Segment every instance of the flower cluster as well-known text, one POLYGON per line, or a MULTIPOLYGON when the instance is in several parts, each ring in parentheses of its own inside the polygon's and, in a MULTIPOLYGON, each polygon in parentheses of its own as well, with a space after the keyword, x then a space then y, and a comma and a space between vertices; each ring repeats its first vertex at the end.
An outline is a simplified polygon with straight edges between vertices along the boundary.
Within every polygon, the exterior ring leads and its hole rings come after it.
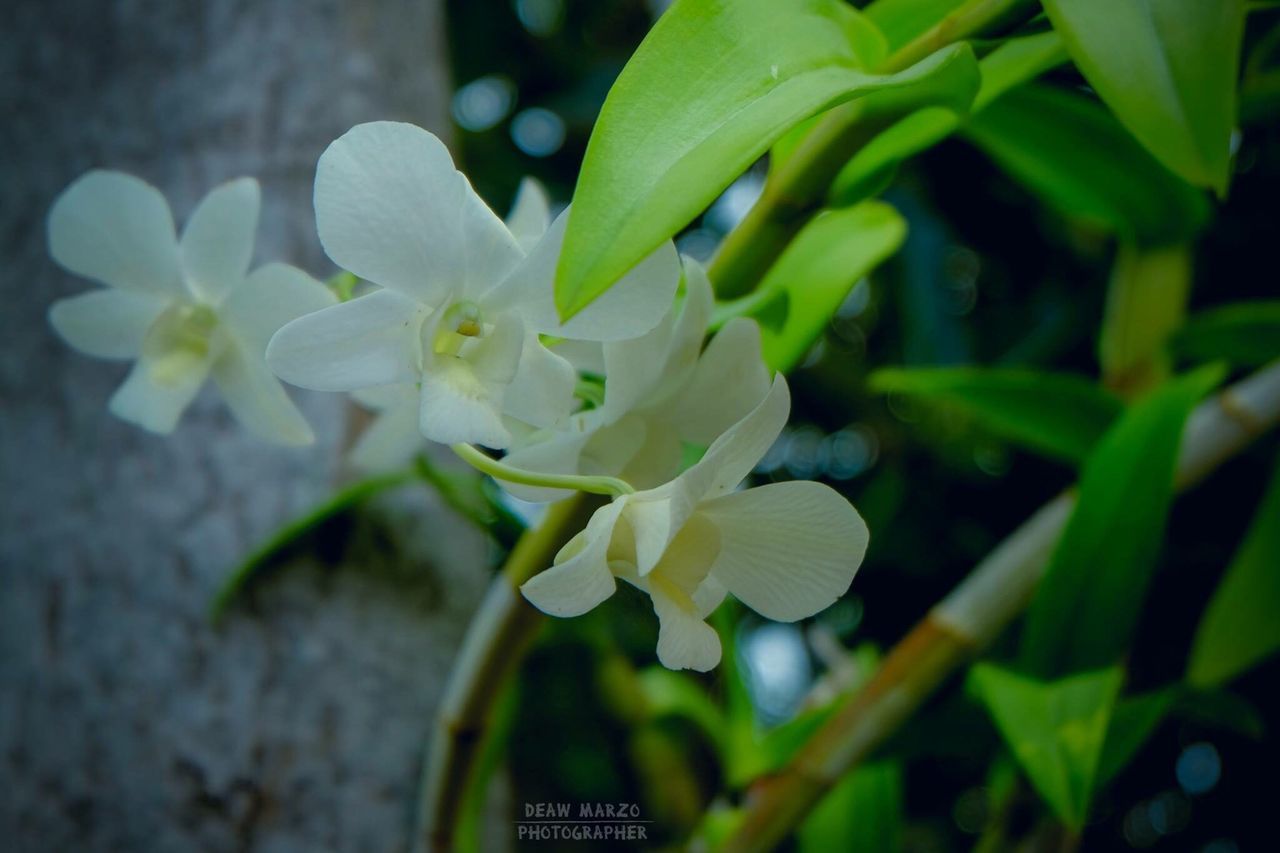
POLYGON ((619 492, 556 557, 553 566, 521 587, 526 599, 553 616, 580 615, 612 595, 619 577, 650 595, 660 624, 658 657, 668 667, 708 670, 720 660, 720 643, 705 619, 728 593, 767 618, 789 621, 814 615, 848 589, 867 545, 867 529, 850 503, 820 483, 794 482, 737 490, 782 430, 791 409, 786 382, 762 363, 759 330, 750 319, 730 319, 709 339, 715 301, 704 270, 666 242, 584 310, 563 322, 555 309, 552 289, 569 211, 554 219, 541 188, 527 181, 505 223, 480 199, 436 136, 410 124, 379 122, 357 126, 329 146, 318 163, 315 192, 318 233, 326 252, 338 265, 366 282, 369 292, 344 302, 302 271, 277 263, 248 272, 259 203, 257 182, 240 178, 213 191, 195 210, 178 240, 167 204, 155 189, 123 173, 89 172, 56 201, 49 219, 50 252, 65 267, 107 287, 53 305, 50 323, 71 346, 95 356, 138 360, 110 407, 115 414, 155 432, 168 433, 209 376, 238 419, 259 436, 284 443, 306 444, 312 433, 278 381, 316 390, 347 392, 379 414, 353 451, 356 463, 371 469, 404 465, 429 441, 451 444, 500 478, 506 489, 527 500, 554 500, 597 482, 620 484, 619 492), (501 464, 470 445, 507 452, 501 464))

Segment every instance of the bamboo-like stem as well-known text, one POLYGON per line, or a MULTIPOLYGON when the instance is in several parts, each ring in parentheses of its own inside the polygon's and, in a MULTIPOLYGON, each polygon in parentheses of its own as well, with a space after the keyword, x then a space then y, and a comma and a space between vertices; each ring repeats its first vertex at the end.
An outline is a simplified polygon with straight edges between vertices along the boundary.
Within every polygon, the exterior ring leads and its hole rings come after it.
MULTIPOLYGON (((1028 604, 1076 500, 1070 490, 1048 502, 985 559, 888 653, 879 671, 862 688, 849 695, 780 772, 754 788, 741 823, 723 848, 726 852, 769 851, 784 839, 832 786, 903 724, 943 682, 989 643, 1028 604)), ((1191 415, 1184 431, 1176 478, 1178 490, 1191 486, 1280 420, 1280 362, 1275 362, 1202 404, 1191 415)))
POLYGON ((601 501, 578 494, 552 505, 541 523, 521 537, 500 574, 494 579, 475 617, 471 621, 449 679, 424 760, 419 823, 415 835, 414 850, 446 851, 453 849, 456 828, 496 702, 546 617, 520 597, 519 585, 551 565, 554 555, 582 528, 601 501))
MULTIPOLYGON (((723 241, 707 272, 720 299, 733 299, 749 293, 767 269, 773 264, 801 228, 821 210, 827 191, 841 169, 861 147, 904 115, 901 104, 889 104, 887 109, 868 108, 869 100, 859 99, 835 107, 828 111, 781 168, 770 176, 759 199, 746 216, 723 241)), ((890 56, 877 70, 885 74, 903 70, 944 47, 1014 17, 1034 5, 1030 0, 971 0, 890 56)))

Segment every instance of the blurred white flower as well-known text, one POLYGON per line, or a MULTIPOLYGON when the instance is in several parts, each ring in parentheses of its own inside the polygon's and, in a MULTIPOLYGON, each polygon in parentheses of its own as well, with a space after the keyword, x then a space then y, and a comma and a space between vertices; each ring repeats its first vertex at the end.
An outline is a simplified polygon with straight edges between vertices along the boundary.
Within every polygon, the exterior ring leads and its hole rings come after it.
MULTIPOLYGON (((769 390, 769 373, 762 360, 759 329, 754 320, 739 317, 726 324, 703 350, 702 346, 712 314, 713 296, 707 276, 699 263, 685 257, 686 298, 679 312, 674 307, 657 327, 641 338, 604 344, 598 360, 606 381, 602 405, 576 414, 561 429, 536 431, 519 440, 505 461, 512 466, 540 473, 618 476, 643 490, 668 481, 680 470, 684 443, 705 447, 757 405, 769 390)), ((562 491, 503 484, 513 494, 526 500, 554 500, 567 495, 562 491)), ((589 366, 591 359, 579 351, 569 360, 589 366)))
POLYGON ((309 426, 265 364, 264 353, 271 335, 287 321, 337 302, 330 290, 298 269, 282 264, 267 264, 248 275, 260 203, 258 183, 250 178, 236 179, 213 190, 193 212, 179 242, 168 204, 158 190, 135 177, 118 172, 92 171, 77 180, 56 199, 47 222, 51 257, 68 270, 103 283, 108 287, 54 303, 48 318, 64 341, 86 354, 109 359, 137 359, 136 365, 109 403, 113 414, 154 432, 169 433, 207 378, 211 376, 236 417, 259 437, 286 444, 304 444, 314 440, 309 426))
POLYGON ((469 442, 504 449, 511 441, 512 420, 537 427, 555 426, 569 414, 577 376, 571 365, 541 344, 538 333, 589 340, 618 340, 642 335, 656 325, 671 302, 679 275, 674 246, 664 245, 584 311, 562 324, 554 308, 553 283, 566 217, 557 219, 526 256, 515 236, 482 201, 454 165, 445 146, 429 132, 407 123, 379 122, 357 126, 329 146, 318 163, 315 198, 319 237, 333 261, 383 289, 289 323, 271 341, 267 359, 281 379, 305 387, 336 392, 411 382, 419 388, 419 425, 426 438, 443 443, 469 442))
POLYGON ((520 588, 528 601, 554 616, 577 616, 590 610, 614 593, 617 576, 649 594, 659 621, 658 658, 666 667, 708 671, 720 661, 720 639, 704 620, 729 592, 765 618, 788 622, 811 616, 834 602, 847 590, 865 553, 869 532, 856 510, 832 488, 813 482, 781 482, 741 491, 734 491, 776 439, 788 417, 791 399, 784 379, 778 375, 763 402, 715 441, 702 459, 672 481, 657 488, 620 497, 594 514, 585 530, 564 546, 550 569, 533 577, 520 588))

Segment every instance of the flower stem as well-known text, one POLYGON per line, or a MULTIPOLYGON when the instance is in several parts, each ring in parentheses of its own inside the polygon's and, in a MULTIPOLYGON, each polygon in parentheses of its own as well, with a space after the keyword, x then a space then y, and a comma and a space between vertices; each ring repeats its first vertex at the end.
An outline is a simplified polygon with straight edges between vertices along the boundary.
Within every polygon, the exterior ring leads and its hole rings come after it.
MULTIPOLYGON (((742 821, 721 850, 735 852, 772 850, 805 818, 831 787, 898 729, 948 678, 991 642, 1028 603, 1076 501, 1070 490, 1047 503, 990 554, 889 652, 877 673, 859 689, 846 696, 828 720, 801 747, 786 767, 754 788, 742 821)), ((1176 481, 1180 490, 1191 486, 1280 420, 1280 362, 1275 362, 1202 404, 1193 413, 1185 428, 1176 481)))
POLYGON ((478 470, 500 480, 522 485, 570 490, 614 497, 634 493, 635 489, 628 483, 618 478, 603 476, 587 476, 539 473, 513 467, 491 457, 469 444, 462 443, 452 445, 452 449, 459 457, 478 470))
POLYGON ((522 583, 549 566, 559 549, 582 528, 602 501, 577 494, 550 506, 542 522, 521 536, 500 574, 494 579, 475 617, 470 621, 442 700, 424 760, 418 828, 415 835, 414 850, 446 851, 454 848, 458 822, 463 812, 482 748, 492 722, 493 709, 546 617, 526 602, 517 590, 522 583))

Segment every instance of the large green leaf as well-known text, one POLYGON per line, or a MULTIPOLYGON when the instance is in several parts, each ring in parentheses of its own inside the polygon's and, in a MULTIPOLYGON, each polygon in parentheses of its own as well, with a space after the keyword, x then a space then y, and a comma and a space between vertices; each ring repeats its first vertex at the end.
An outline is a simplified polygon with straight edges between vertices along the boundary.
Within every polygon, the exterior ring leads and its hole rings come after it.
POLYGON ((609 93, 589 143, 571 210, 556 281, 556 304, 564 317, 581 310, 633 266, 688 223, 792 126, 836 104, 873 93, 896 93, 882 109, 898 111, 933 102, 966 110, 978 84, 976 61, 969 46, 952 44, 900 73, 882 74, 873 70, 885 57, 884 39, 870 22, 841 0, 677 0, 642 42, 609 93))
POLYGON ((824 212, 807 224, 767 274, 754 294, 721 307, 717 315, 718 324, 734 316, 753 316, 761 325, 764 360, 773 368, 786 373, 799 363, 820 335, 855 283, 899 249, 906 235, 906 221, 890 206, 876 200, 840 210, 824 212))
POLYGON ((1032 85, 1011 91, 988 105, 968 123, 961 133, 991 156, 1001 167, 1064 215, 1083 220, 1137 242, 1156 244, 1182 240, 1194 233, 1206 219, 1208 208, 1205 196, 1162 166, 1097 102, 1077 92, 1032 85))
POLYGON ((1077 504, 1050 561, 1030 607, 1023 637, 1023 662, 1028 670, 1046 678, 1078 670, 1102 668, 1115 662, 1128 647, 1161 547, 1184 423, 1197 402, 1222 379, 1225 370, 1215 365, 1172 379, 1129 408, 1101 440, 1086 462, 1079 484, 1077 504))
POLYGON ((1045 9, 1085 78, 1133 135, 1165 165, 1191 183, 1225 193, 1230 169, 1230 138, 1236 118, 1236 83, 1244 25, 1245 0, 1042 0, 1045 9))
POLYGON ((953 368, 883 369, 872 374, 868 382, 874 391, 907 395, 961 409, 993 432, 1038 451, 1073 462, 1080 462, 1085 458, 1122 409, 1120 401, 1096 383, 1080 376, 1040 372, 1024 369, 959 367, 953 368))
POLYGON ((1194 687, 1218 686, 1239 675, 1280 649, 1280 499, 1280 468, 1276 469, 1270 485, 1256 512, 1250 529, 1208 606, 1197 630, 1188 664, 1187 679, 1194 687))
POLYGON ((970 674, 970 684, 987 708, 1006 743, 1036 789, 1064 822, 1078 831, 1084 824, 1114 706, 1124 675, 1119 667, 1079 674, 1051 682, 1033 680, 991 664, 977 664, 970 674))
MULTIPOLYGON (((954 110, 938 107, 926 107, 901 120, 871 140, 841 169, 829 193, 829 202, 836 206, 843 206, 873 195, 900 163, 945 139, 960 127, 965 117, 954 110)), ((1059 36, 1051 31, 1008 40, 978 62, 983 81, 971 107, 971 113, 978 113, 1002 94, 1066 61, 1066 54, 1059 36)))
POLYGON ((1195 360, 1225 359, 1240 366, 1260 366, 1280 358, 1280 300, 1272 300, 1232 304, 1193 315, 1186 322, 1172 342, 1175 352, 1195 360))
POLYGON ((860 853, 895 853, 901 849, 904 814, 904 786, 902 766, 895 761, 881 761, 859 767, 840 782, 822 799, 797 832, 797 847, 800 853, 825 853, 836 850, 848 850, 860 853))

